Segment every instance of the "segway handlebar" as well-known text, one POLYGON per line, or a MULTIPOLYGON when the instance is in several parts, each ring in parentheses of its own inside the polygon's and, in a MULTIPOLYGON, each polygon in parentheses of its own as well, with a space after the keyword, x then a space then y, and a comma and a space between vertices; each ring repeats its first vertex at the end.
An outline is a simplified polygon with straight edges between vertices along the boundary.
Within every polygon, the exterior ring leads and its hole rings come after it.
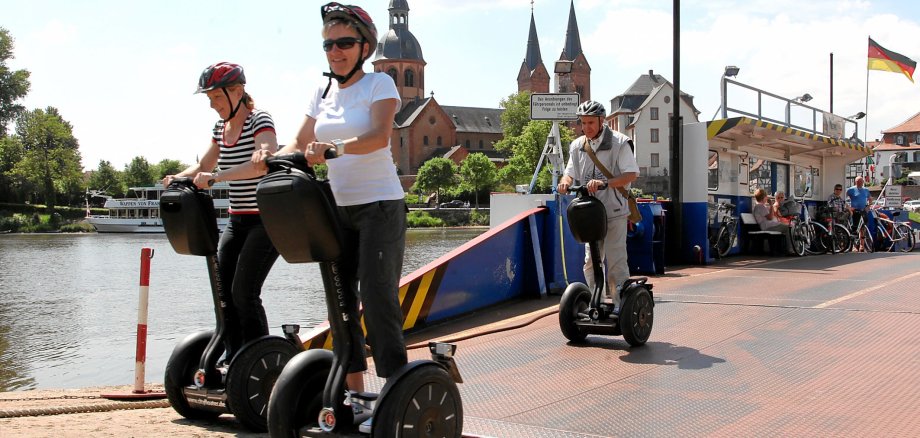
MULTIPOLYGON (((572 185, 568 187, 567 193, 571 194, 572 193, 576 193, 582 196, 588 195, 588 190, 586 185, 572 185)), ((608 188, 608 185, 605 183, 598 187, 598 190, 603 190, 608 188)))
POLYGON ((187 187, 197 189, 191 177, 173 177, 167 187, 168 188, 172 188, 187 187))

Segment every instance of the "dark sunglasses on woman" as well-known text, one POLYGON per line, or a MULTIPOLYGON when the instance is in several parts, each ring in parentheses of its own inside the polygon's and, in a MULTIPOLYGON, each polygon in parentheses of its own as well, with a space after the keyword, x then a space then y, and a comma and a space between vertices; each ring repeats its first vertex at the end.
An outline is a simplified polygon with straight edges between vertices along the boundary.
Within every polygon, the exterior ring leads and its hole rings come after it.
POLYGON ((333 45, 337 46, 340 50, 347 50, 352 48, 357 43, 363 43, 363 40, 358 38, 352 37, 345 37, 333 40, 328 39, 323 41, 323 48, 326 53, 332 50, 333 45))

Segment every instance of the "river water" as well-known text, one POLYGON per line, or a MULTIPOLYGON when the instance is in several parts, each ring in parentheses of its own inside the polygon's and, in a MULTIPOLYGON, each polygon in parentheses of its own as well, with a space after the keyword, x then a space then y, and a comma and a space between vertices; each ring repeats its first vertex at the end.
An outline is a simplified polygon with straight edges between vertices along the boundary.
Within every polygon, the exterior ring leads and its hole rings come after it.
MULTIPOLYGON (((141 249, 146 246, 154 250, 150 272, 146 382, 161 382, 167 361, 174 345, 187 334, 214 328, 214 317, 206 263, 203 257, 179 255, 174 252, 164 234, 44 234, 0 235, 0 391, 133 384, 141 249)), ((263 287, 262 296, 272 334, 281 335, 281 323, 299 323, 303 331, 325 320, 322 282, 317 264, 289 264, 279 257, 263 287)), ((407 248, 403 274, 408 274, 482 233, 484 228, 472 229, 410 229, 407 233, 407 248)))

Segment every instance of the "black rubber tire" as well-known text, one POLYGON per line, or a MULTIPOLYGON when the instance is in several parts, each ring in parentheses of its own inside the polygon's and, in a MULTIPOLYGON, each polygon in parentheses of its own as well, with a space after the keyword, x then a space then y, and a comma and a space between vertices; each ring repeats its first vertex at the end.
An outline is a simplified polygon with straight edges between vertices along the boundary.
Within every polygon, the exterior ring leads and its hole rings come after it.
POLYGON ((810 221, 805 229, 808 236, 809 247, 806 247, 806 252, 811 255, 824 254, 829 251, 829 247, 825 245, 822 236, 827 235, 828 234, 825 228, 821 225, 810 221))
POLYGON ((718 233, 716 243, 716 249, 718 258, 723 258, 727 256, 732 247, 732 238, 731 233, 727 226, 721 226, 718 233))
POLYGON ((591 292, 584 283, 577 282, 569 285, 563 294, 559 306, 559 320, 560 328, 563 334, 569 341, 577 343, 584 341, 588 333, 579 328, 576 323, 579 318, 578 313, 584 314, 589 306, 591 298, 591 292))
POLYGON ((384 400, 380 402, 374 415, 372 433, 374 438, 460 437, 463 429, 463 409, 459 391, 456 384, 444 368, 433 362, 414 369, 400 379, 396 385, 389 390, 384 400))
POLYGON ((256 432, 267 432, 267 414, 269 399, 275 383, 288 361, 298 353, 298 349, 289 341, 280 337, 273 336, 262 338, 243 347, 233 359, 227 372, 226 390, 228 410, 247 428, 256 432))
POLYGON ((901 235, 903 239, 897 243, 901 252, 909 252, 913 251, 915 242, 914 241, 914 236, 912 228, 908 225, 903 223, 900 223, 895 226, 896 229, 895 232, 901 235))
POLYGON ((189 335, 176 345, 168 360, 165 370, 164 381, 164 389, 170 404, 177 413, 190 420, 207 420, 217 418, 221 413, 209 410, 196 409, 189 404, 183 390, 186 386, 193 385, 193 377, 198 368, 201 357, 213 334, 213 331, 203 331, 189 335))
POLYGON ((804 223, 799 223, 793 228, 791 237, 792 241, 792 245, 794 253, 799 256, 804 256, 806 252, 806 232, 804 223))
POLYGON ((324 387, 333 363, 333 352, 321 349, 313 349, 298 354, 291 359, 279 375, 269 400, 267 423, 270 437, 299 437, 301 429, 309 425, 318 423, 318 418, 322 405, 324 387))
POLYGON ((841 253, 846 252, 850 252, 852 247, 852 241, 850 233, 845 226, 835 223, 833 227, 834 236, 836 240, 837 247, 836 248, 836 252, 841 253))
POLYGON ((873 237, 869 230, 868 225, 864 224, 859 228, 859 242, 864 251, 871 254, 875 250, 873 237))
POLYGON ((634 347, 644 345, 647 341, 652 330, 654 318, 654 305, 652 296, 649 290, 643 286, 638 286, 630 289, 624 299, 623 306, 619 314, 619 326, 623 336, 627 343, 634 347))

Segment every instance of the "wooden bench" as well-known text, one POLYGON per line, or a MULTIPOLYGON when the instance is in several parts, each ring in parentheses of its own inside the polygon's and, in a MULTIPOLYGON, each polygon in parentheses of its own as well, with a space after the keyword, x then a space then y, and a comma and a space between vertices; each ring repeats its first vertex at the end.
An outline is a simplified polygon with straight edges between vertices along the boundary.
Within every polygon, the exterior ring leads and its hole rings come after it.
POLYGON ((742 224, 742 234, 745 251, 751 253, 764 253, 764 243, 768 244, 768 250, 771 255, 783 255, 785 252, 785 237, 781 231, 767 231, 761 230, 752 213, 740 213, 742 224))

